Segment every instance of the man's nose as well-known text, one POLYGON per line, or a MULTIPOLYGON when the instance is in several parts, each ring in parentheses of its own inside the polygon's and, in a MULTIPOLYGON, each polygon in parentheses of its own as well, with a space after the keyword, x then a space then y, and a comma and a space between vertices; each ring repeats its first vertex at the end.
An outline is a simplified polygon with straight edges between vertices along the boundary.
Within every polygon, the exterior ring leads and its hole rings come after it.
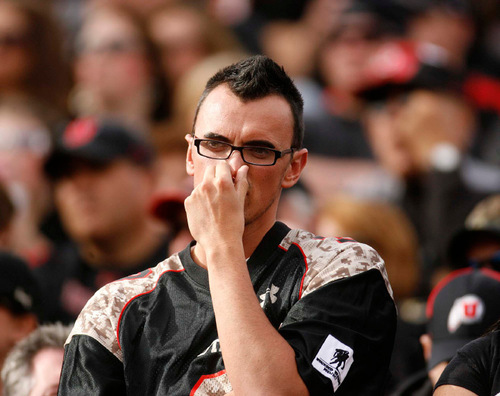
POLYGON ((226 160, 229 165, 231 169, 231 173, 233 178, 235 177, 238 170, 241 166, 245 164, 243 160, 241 152, 237 150, 234 150, 231 154, 229 158, 226 160))

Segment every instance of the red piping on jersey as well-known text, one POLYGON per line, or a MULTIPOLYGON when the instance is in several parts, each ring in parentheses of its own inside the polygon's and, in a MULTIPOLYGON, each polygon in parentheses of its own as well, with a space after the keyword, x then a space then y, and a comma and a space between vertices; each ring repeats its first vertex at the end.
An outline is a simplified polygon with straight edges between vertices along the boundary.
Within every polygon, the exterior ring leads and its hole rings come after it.
POLYGON ((297 246, 302 254, 304 259, 305 267, 305 271, 303 276, 302 277, 300 285, 299 294, 299 299, 301 299, 303 291, 303 286, 304 280, 308 270, 308 265, 306 256, 303 251, 301 247, 296 243, 293 243, 293 245, 297 246))
POLYGON ((208 379, 218 377, 226 373, 226 370, 224 369, 214 374, 202 375, 195 385, 190 393, 190 396, 194 396, 195 393, 204 381, 206 379, 208 379))
MULTIPOLYGON (((299 294, 299 299, 302 297, 303 287, 304 280, 308 270, 308 266, 306 256, 303 251, 301 247, 296 243, 291 243, 294 245, 298 247, 303 256, 305 265, 305 271, 303 276, 302 277, 300 285, 299 294)), ((282 245, 277 246, 286 252, 289 250, 283 247, 282 245)))
POLYGON ((141 296, 146 295, 154 291, 160 279, 165 273, 170 272, 181 272, 185 271, 184 267, 183 269, 177 270, 172 270, 174 269, 164 271, 159 275, 154 287, 150 290, 146 292, 136 295, 130 299, 129 300, 122 309, 118 320, 116 333, 118 346, 121 350, 121 346, 119 336, 119 330, 122 318, 123 315, 125 310, 132 301, 137 298, 141 296))

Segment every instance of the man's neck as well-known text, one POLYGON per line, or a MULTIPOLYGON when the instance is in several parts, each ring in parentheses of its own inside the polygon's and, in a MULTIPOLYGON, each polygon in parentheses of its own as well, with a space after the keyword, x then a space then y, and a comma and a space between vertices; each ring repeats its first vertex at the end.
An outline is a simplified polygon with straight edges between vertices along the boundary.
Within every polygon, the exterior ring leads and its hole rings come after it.
POLYGON ((267 233, 273 226, 277 220, 274 218, 270 220, 263 224, 251 224, 245 227, 245 231, 243 237, 243 243, 245 255, 247 259, 251 256, 262 240, 267 233))
MULTIPOLYGON (((246 260, 250 257, 258 246, 266 234, 272 227, 277 220, 273 219, 264 223, 260 222, 256 222, 246 225, 242 240, 244 253, 246 260)), ((196 264, 206 269, 207 268, 206 259, 206 253, 202 245, 196 244, 191 250, 192 257, 196 264)))

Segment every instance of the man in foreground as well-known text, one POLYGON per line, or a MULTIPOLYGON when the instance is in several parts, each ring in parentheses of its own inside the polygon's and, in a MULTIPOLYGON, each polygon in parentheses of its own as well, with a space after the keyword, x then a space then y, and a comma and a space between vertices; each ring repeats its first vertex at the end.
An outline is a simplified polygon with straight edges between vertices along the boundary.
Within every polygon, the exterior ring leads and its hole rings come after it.
POLYGON ((383 261, 373 249, 347 238, 322 238, 301 230, 292 230, 275 219, 281 189, 292 187, 297 181, 307 161, 307 150, 302 148, 302 98, 284 70, 266 57, 255 56, 224 69, 210 79, 200 100, 195 117, 192 134, 188 135, 187 172, 194 177, 194 190, 185 202, 189 228, 195 240, 188 247, 149 270, 106 286, 91 299, 80 315, 67 343, 59 395, 97 395, 122 394, 145 395, 343 395, 382 395, 395 333, 396 313, 383 261))

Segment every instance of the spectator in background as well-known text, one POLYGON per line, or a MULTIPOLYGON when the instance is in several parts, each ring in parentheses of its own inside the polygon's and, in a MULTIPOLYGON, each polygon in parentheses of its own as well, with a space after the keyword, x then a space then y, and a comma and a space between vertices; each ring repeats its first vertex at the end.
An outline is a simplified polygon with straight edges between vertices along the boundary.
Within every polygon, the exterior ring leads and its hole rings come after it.
POLYGON ((479 268, 485 267, 493 269, 500 272, 500 194, 496 194, 486 198, 478 203, 467 217, 465 221, 465 226, 454 234, 450 242, 448 250, 449 263, 451 268, 462 268, 471 266, 479 268))
POLYGON ((148 33, 144 20, 135 12, 122 5, 100 3, 87 8, 82 24, 76 39, 74 64, 75 86, 72 93, 71 105, 74 113, 79 117, 94 116, 118 119, 131 125, 133 129, 147 136, 152 125, 166 118, 169 110, 165 95, 166 87, 161 73, 158 52, 148 33))
POLYGON ((47 260, 52 252, 53 244, 64 238, 54 214, 50 184, 43 171, 43 164, 52 147, 52 135, 44 116, 45 107, 40 106, 37 102, 26 98, 10 97, 0 97, 0 180, 5 187, 14 205, 15 209, 11 227, 9 249, 25 258, 32 267, 39 265, 47 260))
POLYGON ((417 238, 415 230, 409 219, 401 209, 394 205, 384 202, 358 198, 343 194, 335 194, 320 208, 317 214, 317 223, 316 232, 326 237, 349 237, 359 242, 368 244, 376 248, 385 262, 398 310, 398 325, 390 367, 390 377, 387 387, 387 391, 393 389, 402 381, 417 371, 423 369, 425 365, 419 341, 419 337, 424 333, 425 313, 424 303, 417 293, 420 280, 420 258, 418 252, 417 238))
MULTIPOLYGON (((14 345, 28 335, 37 328, 40 317, 42 300, 38 283, 29 268, 26 262, 19 257, 5 251, 0 251, 0 365, 1 369, 8 354, 14 345)), ((2 389, 2 384, 0 380, 0 389, 2 389)))
POLYGON ((498 302, 500 295, 500 273, 487 269, 476 270, 469 268, 454 271, 438 283, 429 295, 427 306, 428 323, 427 328, 427 334, 422 335, 421 342, 425 358, 427 362, 427 369, 417 373, 400 386, 391 396, 423 396, 432 395, 433 388, 446 366, 458 350, 469 342, 484 334, 500 317, 500 306, 498 302))
POLYGON ((366 141, 360 119, 363 108, 363 100, 357 94, 362 74, 368 60, 381 43, 399 34, 401 27, 395 23, 387 9, 371 2, 357 0, 348 5, 343 11, 338 25, 333 27, 330 33, 322 45, 318 57, 318 70, 321 80, 325 87, 322 97, 322 101, 325 111, 320 117, 305 118, 307 132, 305 139, 305 144, 312 154, 338 158, 352 158, 371 159, 372 155, 370 147, 366 141))
POLYGON ((64 326, 59 323, 42 325, 15 346, 8 355, 2 370, 3 396, 56 396, 57 392, 64 354, 64 344, 71 330, 71 326, 64 326))
POLYGON ((0 67, 0 94, 32 97, 46 106, 46 115, 52 122, 56 122, 67 113, 67 95, 70 88, 70 72, 63 53, 63 36, 55 19, 50 12, 50 7, 42 2, 23 0, 8 0, 0 3, 0 67))
POLYGON ((432 1, 414 2, 414 15, 408 22, 407 38, 412 41, 433 46, 436 53, 441 52, 441 57, 445 57, 449 67, 463 75, 464 82, 463 95, 475 106, 476 116, 476 130, 470 145, 463 169, 463 179, 474 189, 488 193, 500 192, 500 103, 497 99, 500 95, 500 87, 498 71, 499 59, 498 54, 498 40, 488 44, 488 39, 495 30, 494 17, 498 18, 500 9, 497 2, 491 2, 489 11, 487 1, 455 0, 444 0, 432 1), (480 15, 486 12, 490 15, 480 15))
POLYGON ((362 74, 370 57, 382 43, 400 34, 404 26, 405 14, 397 5, 390 2, 371 2, 357 0, 347 4, 340 17, 338 24, 334 26, 320 48, 318 56, 318 73, 324 87, 321 98, 324 111, 319 115, 305 118, 306 131, 304 144, 310 151, 308 168, 305 169, 303 181, 317 198, 320 206, 326 202, 332 192, 344 192, 366 198, 387 199, 391 197, 394 182, 384 175, 374 158, 372 149, 365 134, 365 128, 362 122, 364 100, 356 94, 362 81, 362 74))
POLYGON ((42 284, 50 320, 60 320, 66 323, 74 320, 87 301, 98 288, 111 281, 138 272, 155 265, 165 258, 168 247, 168 238, 165 230, 149 213, 149 206, 155 183, 152 167, 153 154, 150 146, 134 132, 116 121, 88 119, 78 119, 67 125, 58 143, 45 165, 45 170, 53 182, 55 203, 63 224, 72 240, 58 251, 57 257, 37 269, 36 273, 42 284))
POLYGON ((422 250, 424 279, 429 279, 433 270, 444 263, 446 246, 453 232, 462 226, 465 218, 475 204, 486 195, 469 188, 462 176, 463 163, 475 132, 475 110, 464 98, 460 90, 460 80, 447 65, 445 57, 432 46, 404 41, 392 41, 380 47, 370 60, 364 74, 364 85, 361 94, 369 103, 365 116, 366 130, 370 144, 378 161, 395 181, 400 184, 400 191, 395 191, 393 198, 405 211, 416 228, 422 250))
POLYGON ((474 148, 474 155, 490 164, 495 165, 497 181, 500 177, 500 153, 499 149, 500 143, 500 44, 500 3, 496 2, 482 1, 484 2, 473 2, 472 5, 476 8, 480 23, 477 23, 477 37, 470 51, 468 77, 464 89, 470 99, 481 111, 481 136, 474 148))
MULTIPOLYGON (((169 99, 173 95, 182 76, 188 72, 198 63, 209 56, 223 52, 242 50, 242 46, 231 31, 220 24, 206 12, 202 6, 195 3, 175 0, 168 2, 150 12, 147 21, 149 31, 160 53, 162 74, 167 84, 169 99)), ((175 106, 175 101, 171 100, 172 105, 175 106)))
POLYGON ((407 23, 406 38, 417 43, 423 43, 430 44, 445 51, 447 61, 451 68, 460 72, 465 72, 468 66, 470 51, 476 37, 476 20, 472 1, 468 0, 425 0, 418 2, 413 2, 409 4, 412 14, 407 23))

